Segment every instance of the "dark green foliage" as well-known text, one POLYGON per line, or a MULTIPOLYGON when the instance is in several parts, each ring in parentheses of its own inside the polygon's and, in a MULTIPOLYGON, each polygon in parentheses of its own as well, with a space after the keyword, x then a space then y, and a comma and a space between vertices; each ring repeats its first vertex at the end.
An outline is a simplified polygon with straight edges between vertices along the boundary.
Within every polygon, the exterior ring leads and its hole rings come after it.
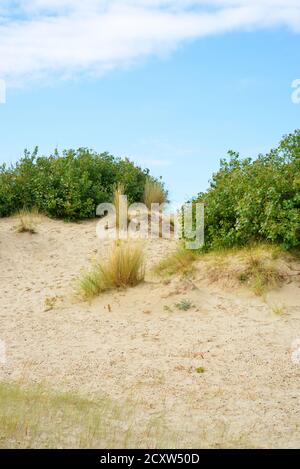
POLYGON ((291 134, 284 137, 277 148, 264 155, 259 155, 257 159, 241 159, 237 153, 229 152, 229 161, 221 160, 220 170, 213 177, 208 192, 199 194, 195 201, 203 201, 205 205, 205 249, 214 249, 245 245, 249 243, 263 240, 280 244, 285 249, 291 249, 300 246, 300 129, 291 134))
POLYGON ((85 148, 65 151, 60 156, 57 152, 48 157, 38 155, 37 147, 33 153, 25 151, 24 156, 14 167, 8 168, 4 166, 0 167, 0 216, 7 216, 20 209, 25 207, 29 209, 33 207, 46 214, 53 217, 75 220, 94 217, 96 208, 99 203, 111 201, 114 188, 118 182, 123 182, 129 202, 138 202, 142 201, 145 183, 149 171, 140 168, 127 159, 122 160, 107 153, 98 154, 85 148))
POLYGON ((7 216, 11 214, 14 210, 15 204, 15 178, 12 170, 8 168, 3 164, 0 168, 0 216, 7 216))

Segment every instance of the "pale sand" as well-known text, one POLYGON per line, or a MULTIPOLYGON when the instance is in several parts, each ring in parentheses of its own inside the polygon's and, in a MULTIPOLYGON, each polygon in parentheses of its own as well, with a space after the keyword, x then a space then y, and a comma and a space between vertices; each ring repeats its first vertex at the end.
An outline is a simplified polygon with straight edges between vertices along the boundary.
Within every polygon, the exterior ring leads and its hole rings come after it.
MULTIPOLYGON (((141 401, 139 412, 146 418, 163 414, 169 427, 180 434, 179 446, 221 446, 300 447, 300 364, 294 364, 291 359, 291 346, 293 341, 300 338, 300 279, 296 275, 293 282, 268 295, 266 301, 243 291, 227 291, 196 278, 194 285, 187 280, 175 278, 168 284, 149 273, 144 284, 125 291, 105 293, 90 304, 74 302, 69 296, 72 282, 95 255, 107 255, 110 241, 100 242, 95 235, 96 220, 74 225, 42 218, 37 235, 14 233, 14 219, 0 219, 0 287, 1 297, 0 320, 0 339, 7 343, 7 365, 0 365, 0 379, 21 380, 28 382, 45 382, 58 390, 73 389, 88 394, 104 392, 117 399, 132 397, 141 401), (183 298, 191 299, 193 307, 185 312, 179 310, 173 305, 183 298), (270 304, 286 306, 284 314, 279 316, 272 311, 270 304), (54 296, 58 298, 52 310, 45 306, 45 298, 54 296), (206 370, 199 375, 195 369, 201 366, 206 370)), ((168 240, 146 241, 146 251, 149 268, 175 246, 175 242, 168 240)))

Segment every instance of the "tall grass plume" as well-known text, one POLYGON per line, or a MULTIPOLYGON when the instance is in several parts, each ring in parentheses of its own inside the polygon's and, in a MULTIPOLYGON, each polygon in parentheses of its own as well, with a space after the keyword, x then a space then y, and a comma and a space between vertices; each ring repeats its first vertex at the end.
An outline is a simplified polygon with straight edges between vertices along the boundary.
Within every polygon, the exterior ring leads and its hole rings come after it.
POLYGON ((153 203, 161 204, 165 204, 166 202, 166 194, 162 184, 149 178, 148 177, 145 184, 144 193, 144 202, 148 209, 151 210, 151 207, 153 203))
POLYGON ((17 217, 17 221, 16 230, 18 233, 22 233, 26 232, 32 234, 36 234, 37 232, 38 218, 38 212, 35 210, 23 209, 18 212, 17 217))

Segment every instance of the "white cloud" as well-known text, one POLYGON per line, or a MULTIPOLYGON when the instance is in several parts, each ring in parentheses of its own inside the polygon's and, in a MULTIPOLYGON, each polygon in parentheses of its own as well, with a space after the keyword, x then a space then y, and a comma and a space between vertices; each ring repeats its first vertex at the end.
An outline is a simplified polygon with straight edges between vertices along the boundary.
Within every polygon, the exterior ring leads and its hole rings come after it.
POLYGON ((174 49, 182 42, 208 35, 234 31, 273 27, 283 25, 295 32, 300 32, 300 0, 114 0, 1 0, 0 5, 0 76, 11 82, 18 82, 32 78, 46 79, 75 77, 81 74, 100 74, 109 69, 134 62, 140 58, 174 49))

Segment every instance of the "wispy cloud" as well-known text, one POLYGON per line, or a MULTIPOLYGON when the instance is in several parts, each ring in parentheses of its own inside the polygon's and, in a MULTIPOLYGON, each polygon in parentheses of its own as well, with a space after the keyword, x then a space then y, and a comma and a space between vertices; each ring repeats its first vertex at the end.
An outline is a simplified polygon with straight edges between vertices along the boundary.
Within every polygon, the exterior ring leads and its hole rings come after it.
POLYGON ((35 78, 43 80, 55 77, 62 78, 75 77, 82 74, 96 75, 113 68, 133 63, 142 57, 158 54, 175 49, 182 42, 214 34, 260 28, 268 28, 283 25, 295 32, 300 32, 300 0, 130 0, 2 0, 0 4, 0 76, 11 82, 15 82, 35 78))

